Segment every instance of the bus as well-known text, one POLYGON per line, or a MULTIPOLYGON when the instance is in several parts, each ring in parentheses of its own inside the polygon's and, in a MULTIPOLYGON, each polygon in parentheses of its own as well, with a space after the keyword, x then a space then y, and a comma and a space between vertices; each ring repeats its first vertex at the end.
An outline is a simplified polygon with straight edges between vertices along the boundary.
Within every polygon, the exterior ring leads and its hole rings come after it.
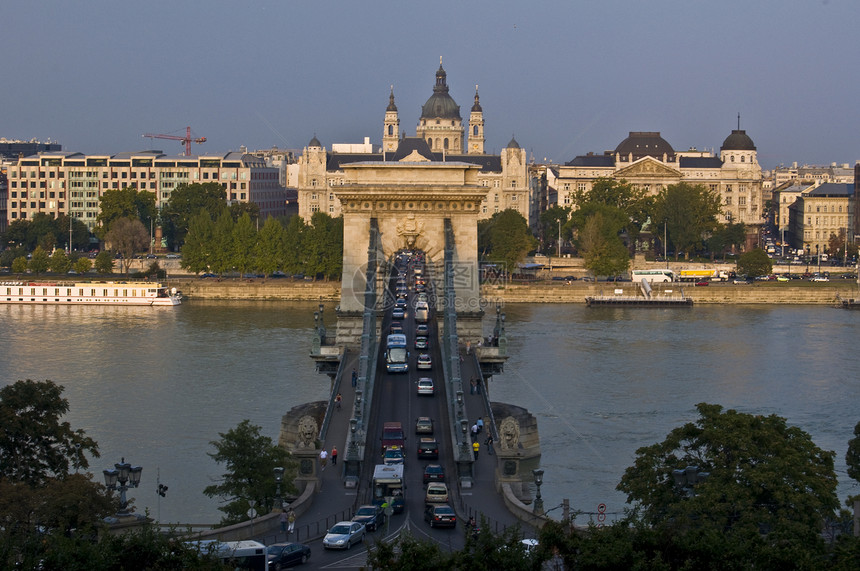
POLYGON ((404 373, 408 372, 408 360, 409 354, 407 350, 407 342, 405 334, 391 334, 387 336, 387 341, 385 354, 386 368, 387 372, 392 373, 404 373))
POLYGON ((185 542, 189 547, 196 548, 202 556, 212 556, 218 558, 222 564, 226 565, 233 569, 245 571, 267 571, 268 565, 266 545, 252 540, 232 541, 202 540, 198 541, 185 542))
POLYGON ((403 464, 396 464, 390 465, 383 464, 375 466, 373 477, 373 503, 376 505, 383 505, 387 504, 393 509, 394 513, 399 513, 403 512, 405 507, 404 492, 404 481, 403 476, 404 468, 403 464))
POLYGON ((667 269, 643 269, 641 270, 632 270, 631 275, 632 281, 638 283, 643 279, 652 283, 659 282, 671 282, 675 281, 675 274, 673 270, 667 269))

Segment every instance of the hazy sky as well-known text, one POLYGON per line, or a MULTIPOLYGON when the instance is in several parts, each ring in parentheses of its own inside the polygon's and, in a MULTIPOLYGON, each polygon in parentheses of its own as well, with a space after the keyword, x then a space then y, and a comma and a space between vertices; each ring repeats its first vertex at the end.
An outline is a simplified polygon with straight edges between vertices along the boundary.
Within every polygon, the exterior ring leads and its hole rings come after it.
POLYGON ((144 132, 183 134, 186 125, 209 142, 193 148, 195 153, 215 153, 240 148, 302 148, 315 134, 329 149, 333 142, 361 142, 366 135, 379 145, 389 88, 393 83, 402 128, 413 137, 421 106, 431 94, 441 55, 451 93, 466 121, 478 83, 485 117, 486 152, 498 152, 513 136, 537 160, 568 161, 576 155, 612 149, 631 131, 659 131, 676 150, 718 148, 740 120, 755 143, 762 165, 852 163, 860 158, 860 75, 856 70, 860 46, 860 3, 856 0, 581 1, 538 2, 501 0, 407 1, 176 0, 143 2, 39 0, 0 3, 0 49, 3 80, 0 84, 0 137, 52 139, 69 151, 108 153, 156 148, 179 155, 181 143, 141 138, 144 132))

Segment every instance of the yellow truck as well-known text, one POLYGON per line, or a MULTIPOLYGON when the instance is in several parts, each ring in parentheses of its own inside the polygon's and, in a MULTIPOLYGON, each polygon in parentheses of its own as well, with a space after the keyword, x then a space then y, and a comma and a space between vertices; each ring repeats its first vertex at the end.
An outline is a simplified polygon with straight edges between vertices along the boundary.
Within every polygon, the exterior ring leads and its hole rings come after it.
POLYGON ((707 280, 712 281, 725 281, 729 278, 726 272, 714 269, 687 269, 679 271, 679 281, 695 282, 707 280))

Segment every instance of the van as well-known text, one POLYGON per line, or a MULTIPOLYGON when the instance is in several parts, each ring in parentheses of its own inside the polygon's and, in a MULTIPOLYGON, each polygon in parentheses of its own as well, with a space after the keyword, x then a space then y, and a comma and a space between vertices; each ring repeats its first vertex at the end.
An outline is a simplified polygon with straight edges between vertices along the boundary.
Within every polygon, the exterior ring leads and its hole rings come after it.
POLYGON ((395 446, 403 450, 405 443, 405 438, 401 422, 385 422, 383 426, 382 445, 383 449, 395 446))

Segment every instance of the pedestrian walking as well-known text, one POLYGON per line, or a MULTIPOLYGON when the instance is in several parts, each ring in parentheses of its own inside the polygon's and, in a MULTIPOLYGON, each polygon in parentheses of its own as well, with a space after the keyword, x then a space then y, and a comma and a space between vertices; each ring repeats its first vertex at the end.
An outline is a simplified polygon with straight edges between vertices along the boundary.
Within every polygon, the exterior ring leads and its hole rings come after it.
POLYGON ((287 524, 288 520, 287 513, 283 510, 282 509, 279 520, 281 527, 281 531, 284 532, 287 530, 287 524))
POLYGON ((476 423, 472 425, 471 429, 472 439, 476 440, 478 432, 478 428, 477 423, 476 423))
POLYGON ((476 390, 477 384, 476 378, 473 376, 470 381, 470 394, 475 394, 476 390))
POLYGON ((332 450, 331 455, 332 461, 332 465, 336 465, 337 460, 338 452, 336 447, 333 447, 332 450))
POLYGON ((341 409, 342 397, 341 393, 337 393, 334 400, 336 409, 337 410, 339 411, 341 409))
POLYGON ((484 426, 484 422, 482 418, 478 418, 476 422, 476 423, 478 430, 478 434, 480 434, 483 430, 484 426))
POLYGON ((351 384, 353 388, 356 388, 357 384, 357 373, 355 369, 353 369, 352 374, 351 380, 351 384))
POLYGON ((291 507, 287 515, 288 527, 288 533, 293 534, 296 518, 296 514, 291 507))
POLYGON ((326 450, 324 449, 323 448, 319 455, 320 462, 322 470, 324 471, 326 466, 328 454, 326 450))
POLYGON ((466 355, 470 355, 471 353, 471 342, 467 340, 465 349, 466 355))
POLYGON ((480 449, 480 445, 478 441, 474 441, 472 445, 475 459, 477 461, 478 457, 480 449))
POLYGON ((488 432, 488 433, 487 437, 485 441, 485 445, 486 445, 488 450, 488 454, 492 455, 493 453, 493 444, 494 440, 492 434, 488 432))

